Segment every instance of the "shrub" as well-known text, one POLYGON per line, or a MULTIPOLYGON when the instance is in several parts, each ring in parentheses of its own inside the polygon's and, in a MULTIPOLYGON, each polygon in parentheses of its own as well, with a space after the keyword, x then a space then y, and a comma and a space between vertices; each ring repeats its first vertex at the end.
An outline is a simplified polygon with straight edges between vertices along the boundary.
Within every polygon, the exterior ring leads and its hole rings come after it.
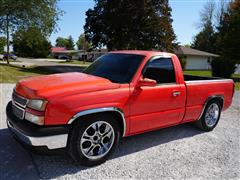
POLYGON ((187 62, 186 59, 186 57, 180 57, 179 60, 183 70, 185 70, 187 62))
POLYGON ((218 57, 220 58, 216 58, 211 62, 212 70, 212 76, 217 77, 219 77, 230 78, 231 76, 235 71, 236 67, 236 63, 234 61, 228 60, 229 59, 222 57, 218 57))

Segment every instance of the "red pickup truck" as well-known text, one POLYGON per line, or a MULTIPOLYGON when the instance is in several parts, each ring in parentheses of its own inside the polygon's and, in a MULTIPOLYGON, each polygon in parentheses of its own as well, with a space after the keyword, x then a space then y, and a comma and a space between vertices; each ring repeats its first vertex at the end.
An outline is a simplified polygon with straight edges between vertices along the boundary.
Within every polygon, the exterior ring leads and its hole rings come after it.
POLYGON ((91 166, 99 164, 105 161, 115 149, 118 143, 120 138, 180 124, 190 122, 195 122, 203 131, 212 131, 216 126, 220 117, 221 111, 226 110, 231 104, 234 91, 234 85, 233 80, 185 75, 184 75, 179 61, 176 55, 168 53, 145 51, 115 51, 107 54, 99 58, 81 73, 66 73, 27 78, 19 81, 13 91, 12 99, 7 106, 6 110, 8 127, 17 140, 32 147, 45 148, 52 150, 62 148, 66 149, 69 154, 77 161, 81 164, 91 166))

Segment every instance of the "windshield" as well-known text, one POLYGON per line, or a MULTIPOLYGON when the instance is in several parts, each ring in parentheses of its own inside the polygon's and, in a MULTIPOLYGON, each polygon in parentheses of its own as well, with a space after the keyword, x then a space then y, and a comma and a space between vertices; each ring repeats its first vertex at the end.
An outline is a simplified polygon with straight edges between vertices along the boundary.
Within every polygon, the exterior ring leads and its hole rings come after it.
POLYGON ((105 78, 115 83, 122 83, 120 84, 126 83, 130 83, 134 75, 142 61, 144 57, 144 56, 140 55, 130 54, 119 54, 111 53, 100 57, 91 65, 86 69, 85 69, 84 73, 105 78))

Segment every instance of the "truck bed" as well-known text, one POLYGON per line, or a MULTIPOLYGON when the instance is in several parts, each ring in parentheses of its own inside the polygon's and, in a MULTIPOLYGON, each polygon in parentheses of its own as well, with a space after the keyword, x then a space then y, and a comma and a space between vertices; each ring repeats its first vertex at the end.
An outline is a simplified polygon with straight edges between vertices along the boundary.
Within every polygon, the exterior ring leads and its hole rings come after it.
POLYGON ((221 96, 224 100, 223 110, 224 110, 230 106, 232 99, 233 91, 234 87, 233 86, 233 82, 231 79, 227 79, 212 77, 207 77, 188 75, 184 75, 184 79, 186 84, 187 93, 186 112, 184 119, 184 122, 192 121, 194 119, 199 119, 200 115, 201 115, 200 112, 202 112, 204 105, 206 101, 209 97, 217 96, 221 96))
POLYGON ((200 76, 188 75, 184 75, 184 80, 187 81, 193 81, 208 80, 223 80, 225 79, 214 77, 208 77, 200 76))

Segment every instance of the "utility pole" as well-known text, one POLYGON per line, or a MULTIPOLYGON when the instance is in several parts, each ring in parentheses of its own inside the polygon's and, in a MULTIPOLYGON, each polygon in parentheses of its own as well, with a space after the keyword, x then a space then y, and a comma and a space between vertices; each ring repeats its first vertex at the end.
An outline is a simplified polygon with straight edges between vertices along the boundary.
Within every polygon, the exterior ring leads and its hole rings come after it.
POLYGON ((10 44, 9 39, 9 16, 7 13, 6 20, 6 31, 7 35, 6 33, 7 37, 7 64, 9 64, 9 48, 10 44))

